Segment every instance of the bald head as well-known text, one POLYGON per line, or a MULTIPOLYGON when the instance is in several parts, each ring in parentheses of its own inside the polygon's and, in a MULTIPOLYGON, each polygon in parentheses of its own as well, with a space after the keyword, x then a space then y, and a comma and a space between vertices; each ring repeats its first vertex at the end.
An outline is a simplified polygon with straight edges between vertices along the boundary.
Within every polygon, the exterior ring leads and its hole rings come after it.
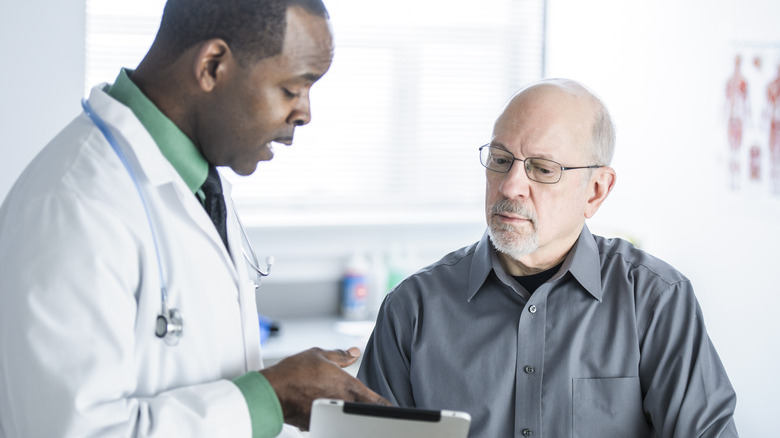
POLYGON ((602 101, 590 90, 578 82, 567 79, 547 79, 526 87, 511 97, 504 107, 494 127, 494 132, 503 129, 517 130, 532 124, 545 125, 541 122, 559 121, 565 125, 565 129, 575 132, 582 141, 582 147, 586 148, 593 164, 610 165, 613 156, 615 144, 615 131, 610 115, 602 101))

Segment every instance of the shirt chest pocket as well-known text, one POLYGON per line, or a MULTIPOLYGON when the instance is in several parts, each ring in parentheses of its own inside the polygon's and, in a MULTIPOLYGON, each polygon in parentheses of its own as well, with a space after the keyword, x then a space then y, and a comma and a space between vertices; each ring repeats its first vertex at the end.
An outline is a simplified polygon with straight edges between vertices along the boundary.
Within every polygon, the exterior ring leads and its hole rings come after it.
POLYGON ((639 377, 622 377, 620 378, 584 378, 572 380, 573 400, 572 437, 581 438, 634 438, 649 437, 653 435, 642 408, 642 398, 639 377))

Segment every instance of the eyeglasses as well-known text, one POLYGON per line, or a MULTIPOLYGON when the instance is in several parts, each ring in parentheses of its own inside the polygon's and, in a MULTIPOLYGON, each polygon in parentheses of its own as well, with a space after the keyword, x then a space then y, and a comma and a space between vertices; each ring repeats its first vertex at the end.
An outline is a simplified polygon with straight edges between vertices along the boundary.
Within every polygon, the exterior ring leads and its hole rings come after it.
POLYGON ((576 167, 564 167, 560 163, 547 159, 535 157, 529 157, 525 159, 519 159, 506 150, 486 145, 479 147, 481 164, 489 170, 501 173, 508 173, 515 161, 519 161, 523 163, 526 174, 530 180, 545 184, 554 184, 560 181, 563 171, 578 169, 587 169, 604 167, 600 165, 595 165, 576 167))

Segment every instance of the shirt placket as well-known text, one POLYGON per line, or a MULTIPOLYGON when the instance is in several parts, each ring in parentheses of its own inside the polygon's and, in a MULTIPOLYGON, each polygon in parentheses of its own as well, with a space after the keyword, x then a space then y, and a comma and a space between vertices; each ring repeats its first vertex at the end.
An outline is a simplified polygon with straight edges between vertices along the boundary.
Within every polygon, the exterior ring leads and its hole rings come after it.
POLYGON ((546 294, 540 294, 538 290, 525 305, 518 323, 515 401, 516 411, 514 437, 537 437, 542 436, 542 387, 546 310, 546 294))

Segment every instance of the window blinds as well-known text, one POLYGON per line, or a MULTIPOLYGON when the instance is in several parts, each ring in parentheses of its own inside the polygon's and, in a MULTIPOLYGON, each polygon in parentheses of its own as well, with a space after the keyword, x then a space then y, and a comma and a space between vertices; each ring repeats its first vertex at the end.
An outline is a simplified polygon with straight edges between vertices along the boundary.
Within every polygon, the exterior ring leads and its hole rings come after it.
MULTIPOLYGON (((543 77, 545 0, 396 0, 388 3, 360 0, 325 0, 334 30, 336 51, 331 69, 311 90, 312 123, 296 130, 294 146, 275 145, 275 159, 260 163, 252 176, 243 177, 222 169, 233 185, 233 196, 247 226, 265 226, 475 222, 483 220, 484 170, 478 162, 478 146, 489 141, 494 119, 510 95, 522 86, 543 77)), ((113 81, 121 67, 135 68, 152 43, 164 4, 163 0, 87 0, 86 90, 98 83, 113 81)))

